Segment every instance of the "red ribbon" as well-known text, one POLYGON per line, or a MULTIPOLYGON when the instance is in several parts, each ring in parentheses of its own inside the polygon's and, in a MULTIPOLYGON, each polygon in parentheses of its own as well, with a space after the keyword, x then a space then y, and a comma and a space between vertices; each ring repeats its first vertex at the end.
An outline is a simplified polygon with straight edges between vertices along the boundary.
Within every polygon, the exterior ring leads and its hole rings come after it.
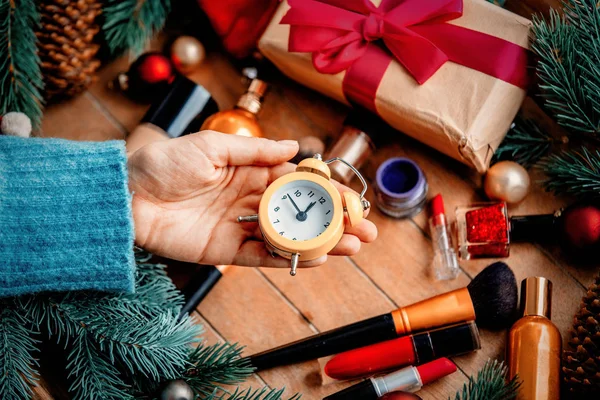
POLYGON ((446 23, 462 16, 463 0, 383 0, 378 8, 368 0, 287 0, 291 8, 280 22, 290 25, 289 52, 312 52, 313 65, 317 71, 327 74, 335 74, 346 70, 343 86, 344 94, 353 101, 375 111, 375 94, 386 70, 393 58, 400 62, 419 84, 424 84, 446 61, 452 61, 523 88, 527 87, 527 49, 510 42, 481 32, 446 23), (385 47, 374 44, 382 41, 385 47))

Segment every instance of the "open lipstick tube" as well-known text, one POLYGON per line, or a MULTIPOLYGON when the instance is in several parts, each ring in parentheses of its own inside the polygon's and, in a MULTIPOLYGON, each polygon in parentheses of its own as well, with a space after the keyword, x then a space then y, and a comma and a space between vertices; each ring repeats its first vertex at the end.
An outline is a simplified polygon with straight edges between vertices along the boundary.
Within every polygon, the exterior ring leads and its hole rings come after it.
POLYGON ((481 348, 479 333, 475 322, 468 322, 408 336, 372 345, 338 354, 325 365, 325 373, 333 379, 346 380, 367 376, 395 369, 409 365, 420 365, 441 357, 448 357, 470 352, 481 348))
POLYGON ((391 392, 397 391, 414 392, 418 391, 425 385, 450 374, 456 371, 456 365, 446 358, 441 358, 417 367, 410 366, 387 375, 378 377, 371 378, 341 391, 326 397, 322 400, 372 400, 377 399, 391 392))

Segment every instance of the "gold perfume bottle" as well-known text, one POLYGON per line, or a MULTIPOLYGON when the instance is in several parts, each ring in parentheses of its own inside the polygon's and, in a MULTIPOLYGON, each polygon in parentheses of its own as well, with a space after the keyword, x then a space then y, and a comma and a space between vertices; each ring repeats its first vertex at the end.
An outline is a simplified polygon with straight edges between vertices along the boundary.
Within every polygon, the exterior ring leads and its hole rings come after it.
POLYGON ((258 125, 257 115, 261 108, 262 104, 261 102, 267 88, 267 84, 259 79, 253 79, 246 93, 240 97, 235 108, 231 110, 221 111, 209 117, 203 124, 201 130, 212 130, 224 133, 252 137, 264 137, 261 127, 258 125))
POLYGON ((522 281, 521 290, 521 310, 522 316, 512 327, 509 332, 508 343, 508 358, 509 374, 511 378, 518 374, 518 379, 522 382, 516 400, 558 400, 560 393, 560 367, 562 340, 559 330, 550 320, 551 312, 552 283, 544 277, 530 277, 522 281))

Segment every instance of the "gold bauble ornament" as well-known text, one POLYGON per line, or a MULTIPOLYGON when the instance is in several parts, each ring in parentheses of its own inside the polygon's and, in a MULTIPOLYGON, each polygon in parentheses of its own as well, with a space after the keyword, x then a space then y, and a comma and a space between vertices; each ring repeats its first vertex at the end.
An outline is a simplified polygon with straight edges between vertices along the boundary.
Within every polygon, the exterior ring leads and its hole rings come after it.
POLYGON ((171 47, 171 59, 176 68, 183 74, 186 75, 193 71, 204 61, 206 53, 204 47, 200 41, 193 37, 189 36, 181 36, 174 41, 171 47))
POLYGON ((530 178, 526 169, 516 162, 510 161, 502 161, 493 165, 488 171, 485 177, 484 184, 484 190, 489 199, 504 201, 510 204, 515 204, 520 202, 526 197, 529 192, 530 186, 530 178))

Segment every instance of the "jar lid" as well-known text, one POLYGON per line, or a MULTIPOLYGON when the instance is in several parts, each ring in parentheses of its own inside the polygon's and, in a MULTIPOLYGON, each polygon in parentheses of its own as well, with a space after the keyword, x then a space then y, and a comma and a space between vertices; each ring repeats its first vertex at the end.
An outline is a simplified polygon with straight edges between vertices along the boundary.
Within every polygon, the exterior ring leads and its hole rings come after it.
POLYGON ((413 216, 422 210, 426 201, 428 187, 426 179, 424 174, 420 167, 411 159, 402 157, 397 157, 386 160, 378 169, 376 175, 376 182, 375 189, 377 197, 377 204, 381 211, 388 215, 398 218, 403 218, 413 216))

